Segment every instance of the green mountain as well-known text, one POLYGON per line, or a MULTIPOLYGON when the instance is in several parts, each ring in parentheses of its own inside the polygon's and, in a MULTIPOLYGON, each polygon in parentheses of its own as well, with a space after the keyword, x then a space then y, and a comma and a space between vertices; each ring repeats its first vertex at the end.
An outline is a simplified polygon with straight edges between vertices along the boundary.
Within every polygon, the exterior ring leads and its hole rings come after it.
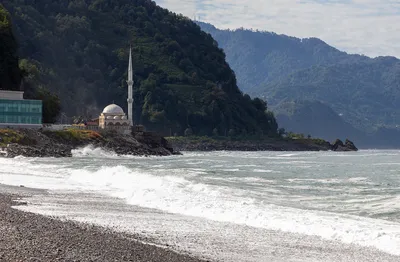
POLYGON ((80 115, 87 117, 96 117, 107 104, 114 102, 122 106, 126 105, 127 89, 126 85, 128 52, 130 44, 133 49, 135 115, 136 123, 144 124, 150 129, 164 132, 181 134, 185 131, 200 135, 233 133, 238 134, 250 134, 257 133, 276 135, 277 125, 273 114, 267 111, 266 103, 242 94, 237 86, 235 75, 225 60, 225 55, 211 36, 201 31, 200 27, 187 18, 170 12, 147 0, 56 0, 52 1, 42 0, 31 1, 25 0, 3 0, 2 4, 11 12, 17 38, 20 44, 20 56, 25 58, 40 71, 41 81, 61 98, 63 111, 67 116, 80 115))
POLYGON ((230 30, 219 30, 212 25, 207 23, 197 22, 205 32, 210 33, 227 55, 227 61, 236 73, 239 87, 244 91, 255 95, 255 89, 259 88, 262 84, 285 78, 291 73, 314 66, 320 66, 331 65, 339 63, 354 63, 369 60, 367 57, 358 55, 350 55, 335 48, 330 46, 318 38, 309 38, 301 39, 284 35, 280 35, 270 32, 253 31, 244 29, 230 30))
MULTIPOLYGON (((335 112, 343 121, 352 125, 366 134, 376 132, 381 127, 395 130, 400 120, 400 60, 393 57, 379 57, 374 59, 364 56, 347 54, 336 49, 316 38, 302 39, 266 32, 252 31, 243 29, 233 30, 220 30, 209 24, 199 23, 203 30, 211 34, 227 54, 227 60, 237 74, 238 83, 240 88, 252 95, 261 97, 268 100, 270 107, 280 115, 278 123, 284 127, 291 127, 293 131, 300 132, 304 129, 304 123, 312 121, 311 115, 301 126, 298 122, 288 123, 292 118, 289 114, 284 122, 279 108, 281 104, 290 103, 294 101, 309 101, 320 102, 335 112)), ((337 118, 326 110, 325 120, 311 125, 316 129, 323 130, 327 122, 337 122, 337 118)), ((322 138, 329 138, 332 133, 323 133, 322 138)), ((301 102, 296 108, 304 108, 301 102)))
POLYGON ((395 127, 400 121, 400 60, 388 57, 382 57, 363 62, 352 64, 339 64, 323 67, 314 67, 293 73, 284 79, 268 83, 259 91, 262 96, 267 97, 272 104, 278 104, 288 99, 304 99, 321 101, 330 106, 351 124, 358 128, 370 131, 379 126, 395 127))

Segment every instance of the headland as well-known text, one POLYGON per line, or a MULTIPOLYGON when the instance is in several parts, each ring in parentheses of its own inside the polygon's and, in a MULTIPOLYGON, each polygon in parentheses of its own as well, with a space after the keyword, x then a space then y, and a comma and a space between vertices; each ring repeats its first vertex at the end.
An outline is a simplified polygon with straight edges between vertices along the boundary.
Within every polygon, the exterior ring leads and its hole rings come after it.
POLYGON ((332 143, 322 139, 306 138, 295 139, 291 138, 270 138, 248 139, 229 138, 191 137, 169 137, 166 138, 169 143, 175 150, 184 151, 336 151, 340 152, 347 151, 358 151, 358 149, 354 144, 354 143, 347 139, 344 142, 338 139, 332 143))
POLYGON ((99 132, 91 130, 68 129, 55 131, 28 129, 0 129, 0 151, 3 156, 8 157, 22 156, 29 157, 72 157, 72 150, 90 145, 114 152, 119 155, 152 156, 168 156, 176 153, 166 140, 162 137, 154 133, 148 132, 143 132, 128 134, 122 134, 110 131, 99 132))

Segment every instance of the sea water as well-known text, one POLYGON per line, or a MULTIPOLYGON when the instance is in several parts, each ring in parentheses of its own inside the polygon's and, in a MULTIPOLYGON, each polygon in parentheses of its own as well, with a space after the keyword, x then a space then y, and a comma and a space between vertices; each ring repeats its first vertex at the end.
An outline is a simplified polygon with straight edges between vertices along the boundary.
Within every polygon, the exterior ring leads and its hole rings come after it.
MULTIPOLYGON (((14 159, 0 158, 0 184, 31 187, 49 190, 50 196, 37 202, 36 212, 57 216, 57 209, 45 209, 51 198, 68 199, 89 194, 99 196, 102 203, 136 208, 134 212, 91 207, 91 215, 81 215, 90 210, 83 205, 77 214, 71 211, 71 200, 68 208, 58 209, 60 214, 73 219, 92 222, 106 226, 111 220, 114 225, 121 221, 126 231, 146 234, 159 239, 159 244, 177 245, 180 251, 193 252, 193 247, 184 246, 182 235, 195 234, 199 240, 202 234, 204 239, 195 243, 197 249, 207 250, 210 239, 221 242, 221 250, 215 251, 209 256, 223 259, 224 249, 228 250, 236 238, 246 239, 246 246, 241 245, 237 255, 247 252, 240 260, 262 261, 266 232, 279 232, 301 238, 312 237, 328 241, 376 249, 391 255, 400 256, 400 151, 364 151, 347 153, 327 152, 204 152, 186 153, 182 156, 160 157, 143 157, 121 156, 95 148, 88 147, 73 151, 73 158, 30 158, 18 157, 14 159), (94 219, 99 212, 104 214, 94 219), (221 234, 228 236, 221 240, 221 234), (118 203, 111 200, 118 199, 118 203)), ((220 245, 213 243, 212 248, 220 245)), ((237 248, 232 246, 231 251, 237 248)))

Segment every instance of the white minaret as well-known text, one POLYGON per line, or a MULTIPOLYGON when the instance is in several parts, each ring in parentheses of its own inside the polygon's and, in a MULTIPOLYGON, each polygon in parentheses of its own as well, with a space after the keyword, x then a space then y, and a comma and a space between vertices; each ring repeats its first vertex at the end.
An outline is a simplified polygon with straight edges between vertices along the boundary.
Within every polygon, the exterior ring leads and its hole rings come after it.
POLYGON ((132 106, 133 108, 133 90, 132 90, 134 82, 133 79, 133 73, 132 60, 132 56, 131 47, 130 50, 129 58, 128 75, 128 82, 127 80, 128 88, 128 100, 127 98, 128 106, 128 117, 130 124, 131 128, 132 127, 134 122, 133 119, 132 106))

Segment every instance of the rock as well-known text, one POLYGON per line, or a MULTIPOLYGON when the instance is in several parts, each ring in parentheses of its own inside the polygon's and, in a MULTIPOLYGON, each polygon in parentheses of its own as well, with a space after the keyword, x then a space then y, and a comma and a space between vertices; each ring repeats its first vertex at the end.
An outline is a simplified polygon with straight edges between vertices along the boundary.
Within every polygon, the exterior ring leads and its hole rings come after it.
POLYGON ((340 139, 336 139, 334 143, 332 145, 332 149, 333 151, 337 151, 342 149, 344 148, 344 144, 343 143, 340 139))
POLYGON ((144 133, 141 142, 132 135, 125 135, 113 133, 101 133, 101 139, 75 139, 71 141, 62 136, 57 135, 55 132, 26 129, 19 129, 18 132, 25 136, 30 138, 28 145, 20 143, 8 144, 6 149, 4 147, 5 156, 12 158, 17 156, 34 157, 72 157, 71 149, 81 148, 88 145, 92 145, 96 147, 100 147, 106 150, 112 151, 119 155, 150 155, 165 156, 172 155, 174 152, 173 148, 169 145, 168 141, 161 137, 153 133, 144 133))
POLYGON ((354 144, 353 142, 347 139, 346 139, 345 143, 345 147, 351 150, 352 151, 358 151, 358 149, 354 144))
POLYGON ((335 151, 345 152, 348 151, 358 151, 358 149, 354 144, 353 142, 347 139, 346 140, 344 144, 340 139, 337 139, 332 145, 332 150, 335 151))

